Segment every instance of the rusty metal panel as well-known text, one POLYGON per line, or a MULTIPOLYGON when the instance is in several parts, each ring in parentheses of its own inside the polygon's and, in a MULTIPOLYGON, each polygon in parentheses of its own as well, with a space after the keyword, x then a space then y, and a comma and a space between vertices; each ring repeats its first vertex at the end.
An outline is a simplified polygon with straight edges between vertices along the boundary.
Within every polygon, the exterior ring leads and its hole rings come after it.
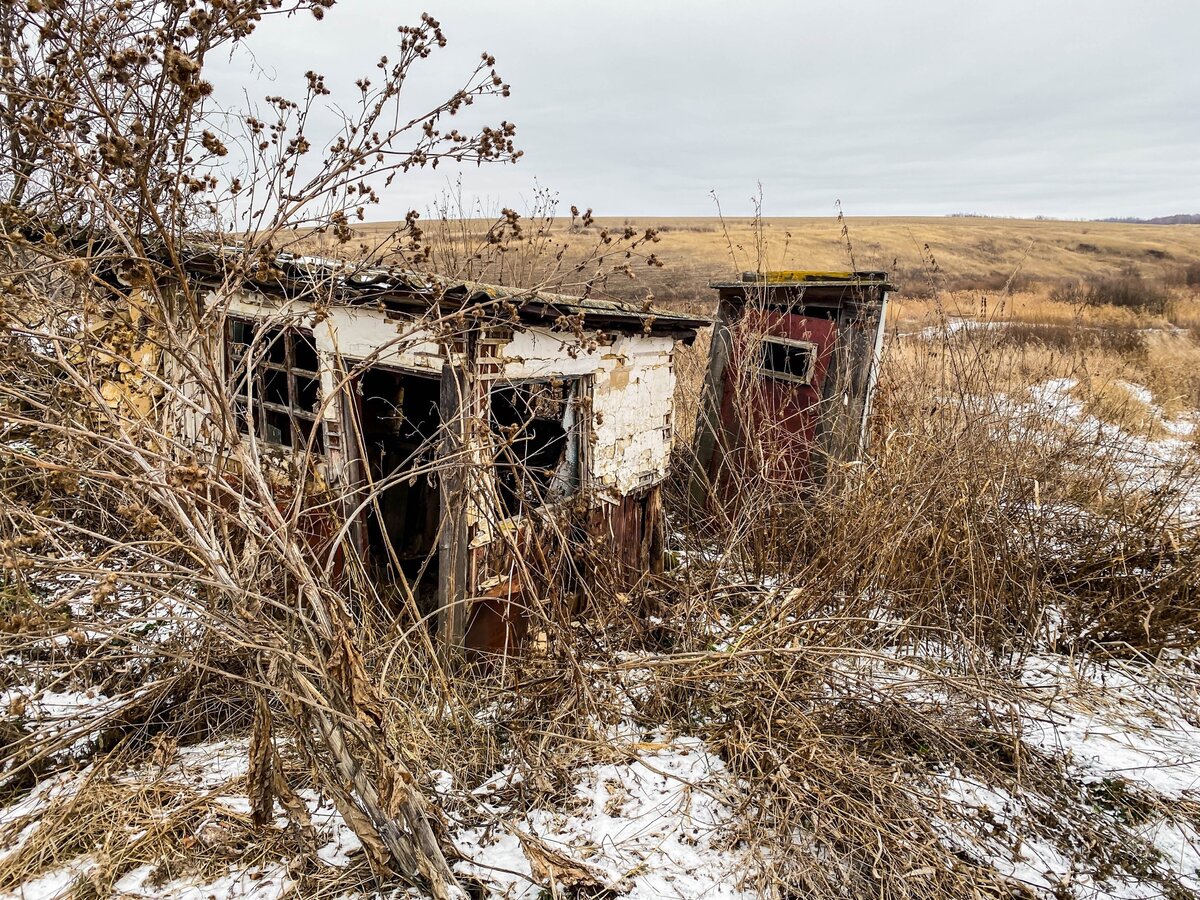
POLYGON ((558 553, 570 556, 570 568, 591 585, 599 583, 617 590, 630 589, 649 573, 662 573, 665 527, 659 485, 601 503, 579 512, 577 518, 563 510, 564 518, 557 529, 537 529, 529 518, 520 522, 505 540, 472 549, 473 578, 484 585, 470 602, 466 618, 464 647, 479 659, 520 650, 535 626, 537 605, 558 594, 561 599, 560 613, 574 615, 582 610, 582 592, 570 597, 570 585, 557 578, 552 584, 547 579, 552 571, 563 569, 553 557, 558 553), (549 535, 573 535, 565 541, 546 540, 549 535), (519 570, 512 563, 516 558, 524 561, 519 570), (486 579, 486 573, 503 572, 486 579))

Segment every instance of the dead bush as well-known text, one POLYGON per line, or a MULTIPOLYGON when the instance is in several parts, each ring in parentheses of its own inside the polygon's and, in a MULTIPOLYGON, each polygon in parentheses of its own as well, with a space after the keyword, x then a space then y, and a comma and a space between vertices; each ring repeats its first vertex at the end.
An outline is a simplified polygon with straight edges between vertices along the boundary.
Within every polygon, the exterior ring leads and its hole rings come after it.
POLYGON ((1109 305, 1133 310, 1157 316, 1165 315, 1169 295, 1161 287, 1150 282, 1136 269, 1128 269, 1116 276, 1089 279, 1082 300, 1090 306, 1109 305))
POLYGON ((1063 352, 1094 352, 1131 361, 1145 359, 1147 354, 1147 339, 1144 330, 1133 326, 1093 326, 1081 324, 1020 322, 1014 321, 1000 326, 997 342, 1019 348, 1033 344, 1063 352))

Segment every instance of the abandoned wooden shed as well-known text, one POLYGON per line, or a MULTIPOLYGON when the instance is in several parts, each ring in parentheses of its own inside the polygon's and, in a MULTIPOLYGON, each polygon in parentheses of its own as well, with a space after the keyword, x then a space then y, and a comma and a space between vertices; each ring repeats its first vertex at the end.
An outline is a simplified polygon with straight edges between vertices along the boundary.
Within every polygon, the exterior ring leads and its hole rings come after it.
POLYGON ((501 651, 525 635, 524 602, 538 588, 522 565, 533 541, 557 540, 559 578, 586 577, 587 548, 602 545, 630 579, 658 566, 663 552, 660 484, 666 474, 673 441, 674 352, 677 341, 691 342, 708 320, 614 302, 447 280, 388 268, 350 269, 330 260, 281 256, 265 274, 230 285, 218 254, 198 255, 188 266, 196 278, 211 280, 208 304, 224 309, 224 360, 241 430, 286 455, 306 451, 320 461, 322 479, 341 496, 346 539, 373 579, 402 583, 449 645, 501 651))
POLYGON ((888 297, 894 289, 883 272, 772 271, 744 273, 738 281, 713 283, 719 297, 701 411, 698 417, 693 495, 698 501, 732 494, 738 477, 749 473, 788 484, 820 483, 833 463, 856 459, 865 445, 868 419, 879 367, 888 297))

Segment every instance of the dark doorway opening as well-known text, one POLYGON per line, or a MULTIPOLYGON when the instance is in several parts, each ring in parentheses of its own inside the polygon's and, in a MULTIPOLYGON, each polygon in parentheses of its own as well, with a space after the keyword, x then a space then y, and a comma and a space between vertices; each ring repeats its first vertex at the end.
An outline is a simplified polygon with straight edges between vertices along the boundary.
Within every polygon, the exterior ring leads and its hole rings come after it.
POLYGON ((439 406, 440 382, 438 378, 372 367, 358 377, 356 394, 362 439, 363 491, 373 491, 374 498, 364 511, 365 547, 369 568, 382 587, 405 580, 412 589, 422 615, 431 613, 436 607, 438 572, 437 544, 440 508, 439 489, 431 475, 439 438, 440 419, 439 406))

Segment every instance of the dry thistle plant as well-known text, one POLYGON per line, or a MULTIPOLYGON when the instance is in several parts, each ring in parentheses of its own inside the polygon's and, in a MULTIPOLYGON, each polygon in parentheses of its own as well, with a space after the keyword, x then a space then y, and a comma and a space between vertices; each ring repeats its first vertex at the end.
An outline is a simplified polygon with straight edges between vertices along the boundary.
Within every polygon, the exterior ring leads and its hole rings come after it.
MULTIPOLYGON (((55 730, 16 725, 5 737, 2 790, 10 798, 83 759, 152 752, 151 738, 192 739, 239 724, 252 730, 249 792, 256 826, 270 822, 277 801, 302 834, 307 826, 284 758, 295 753, 359 838, 378 882, 404 878, 440 897, 464 896, 447 860, 441 818, 418 784, 430 751, 430 709, 470 709, 428 628, 430 614, 403 578, 399 597, 382 596, 348 541, 351 517, 331 488, 311 430, 286 457, 258 439, 230 386, 220 340, 228 321, 223 289, 201 288, 191 276, 199 265, 221 286, 271 282, 287 252, 317 248, 340 261, 309 288, 306 320, 318 322, 339 299, 335 284, 367 265, 440 270, 445 282, 484 277, 520 288, 575 288, 586 295, 646 256, 654 232, 595 232, 593 249, 567 262, 554 249, 552 199, 542 194, 530 218, 508 209, 489 223, 468 223, 444 207, 428 235, 416 211, 375 244, 357 245, 354 227, 399 175, 441 162, 512 162, 518 158, 512 123, 451 128, 477 103, 509 94, 486 52, 461 89, 410 119, 401 101, 404 85, 448 40, 432 16, 398 30, 398 52, 357 83, 357 103, 343 107, 340 133, 317 134, 312 123, 334 90, 319 73, 308 72, 302 98, 266 97, 265 113, 217 109, 205 71, 213 52, 240 52, 264 17, 308 11, 320 18, 331 0, 245 0, 208 7, 158 0, 104 4, 70 0, 51 4, 4 3, 0 13, 3 167, 0 432, 0 559, 7 647, 44 692, 90 675, 108 700, 83 726, 55 730), (103 627, 70 627, 100 609, 103 627), (421 686, 406 695, 388 688, 411 678, 421 686), (277 717, 288 722, 287 748, 278 746, 277 717)), ((545 586, 531 614, 543 633, 565 622, 563 583, 580 580, 564 548, 564 524, 551 520, 511 549, 527 583, 545 586)), ((445 355, 482 314, 505 323, 523 298, 518 291, 491 304, 446 312, 440 294, 385 347, 343 372, 326 405, 385 352, 434 337, 445 355)), ((436 435, 427 438, 428 464, 402 477, 438 477, 470 467, 436 435)), ((0 882, 18 885, 47 863, 36 845, 5 863, 0 882)), ((265 328, 246 344, 245 366, 273 351, 265 328)), ((146 851, 126 847, 122 863, 104 871, 109 886, 146 851)), ((353 500, 365 509, 392 485, 384 479, 353 500)), ((285 306, 267 324, 285 330, 301 316, 285 306)), ((563 343, 584 342, 580 322, 563 321, 563 343)))
MULTIPOLYGON (((132 587, 157 599, 110 636, 75 634, 52 678, 65 682, 78 667, 113 668, 103 685, 117 699, 85 752, 96 753, 188 718, 173 711, 204 696, 211 679, 231 679, 255 699, 251 794, 257 823, 270 819, 273 797, 295 806, 272 736, 272 716, 285 711, 298 749, 362 841, 376 874, 420 880, 438 898, 463 895, 444 857, 437 815, 419 791, 405 751, 386 734, 392 717, 367 666, 351 595, 311 528, 314 513, 332 512, 311 441, 287 464, 249 434, 244 436, 211 335, 224 333, 225 310, 189 280, 190 263, 207 253, 227 284, 271 276, 277 255, 305 234, 329 235, 342 248, 352 240, 351 228, 399 174, 441 161, 515 161, 512 123, 463 131, 443 124, 477 102, 509 93, 486 52, 464 87, 410 121, 399 102, 403 86, 423 60, 447 44, 439 23, 428 15, 398 31, 399 54, 379 60, 375 82, 364 78, 340 135, 312 134, 309 120, 331 92, 322 75, 310 71, 302 100, 268 97, 266 114, 233 115, 214 106, 205 66, 215 51, 238 50, 265 16, 310 11, 319 18, 330 2, 239 1, 208 7, 154 0, 107 5, 73 0, 49 4, 4 3, 0 18, 4 145, 3 268, 3 525, 4 595, 15 599, 6 626, 12 650, 32 649, 71 607, 69 599, 39 607, 31 582, 68 575, 95 580, 89 603, 113 603, 132 587), (118 684, 129 667, 151 666, 162 676, 139 689, 118 684), (171 637, 146 641, 146 627, 171 637), (233 118, 241 134, 218 127, 233 118)), ((61 764, 78 734, 31 732, 6 737, 4 789, 10 795, 61 764)), ((414 214, 395 237, 406 267, 432 260, 414 214)), ((448 679, 419 626, 405 650, 420 653, 427 677, 445 687, 448 679)), ((517 215, 506 214, 485 241, 505 251, 521 237, 517 215)), ((434 315, 415 325, 451 344, 462 317, 434 315)))
MULTIPOLYGON (((461 897, 443 809, 499 827, 506 813, 481 811, 464 792, 430 802, 430 771, 445 770, 465 785, 510 765, 527 775, 520 792, 528 804, 563 801, 580 760, 631 758, 645 734, 697 734, 719 752, 746 789, 740 834, 760 852, 762 893, 786 896, 1002 896, 1010 887, 993 871, 948 849, 913 783, 951 764, 1015 786, 1041 777, 1011 712, 1013 665, 1038 646, 1139 658, 1197 647, 1197 533, 1180 525, 1180 498, 1196 485, 1195 459, 1181 461, 1150 486, 1129 480, 1127 455, 1105 431, 1054 423, 1022 398, 1051 375, 1093 370, 1090 345, 1052 346, 1041 333, 1018 339, 1006 328, 951 329, 934 260, 926 271, 940 327, 890 345, 868 452, 860 462, 830 468, 825 484, 796 487, 794 441, 758 421, 727 493, 737 501, 692 508, 681 489, 671 501, 677 566, 630 589, 617 584, 620 550, 597 541, 570 552, 571 503, 501 546, 525 592, 530 648, 462 679, 430 634, 431 612, 412 579, 384 592, 347 541, 352 515, 330 484, 311 432, 283 457, 247 428, 216 345, 229 311, 188 279, 199 259, 227 286, 279 279, 284 251, 340 258, 310 285, 311 321, 339 304, 337 281, 369 268, 432 269, 452 280, 491 280, 519 289, 482 307, 431 311, 399 326, 387 350, 434 338, 445 357, 476 315, 504 321, 527 288, 602 294, 614 280, 657 265, 655 230, 597 226, 589 209, 560 222, 553 196, 493 217, 456 196, 379 234, 363 224, 383 192, 409 169, 442 161, 512 161, 519 155, 511 122, 453 129, 447 120, 508 91, 486 53, 464 88, 415 119, 396 115, 404 85, 447 40, 434 18, 400 30, 398 55, 381 61, 338 135, 315 134, 310 123, 334 87, 311 72, 300 100, 269 99, 264 113, 236 115, 214 108, 205 72, 213 52, 239 48, 265 16, 327 9, 328 0, 232 0, 207 6, 157 1, 0 3, 0 131, 6 150, 0 188, 0 600, 7 679, 54 693, 86 679, 108 698, 85 720, 66 728, 35 728, 17 708, 4 718, 0 796, 26 800, 55 776, 85 766, 87 787, 48 814, 51 828, 0 862, 0 890, 15 886, 84 848, 104 844, 109 859, 90 888, 106 896, 123 873, 150 862, 218 867, 227 838, 177 846, 211 831, 261 836, 251 853, 313 854, 301 789, 318 786, 361 840, 370 868, 347 882, 306 885, 313 895, 407 880, 438 897, 461 897), (159 766, 177 744, 241 730, 250 732, 249 817, 223 812, 206 832, 178 785, 156 776, 130 782, 129 768, 159 766), (936 694, 936 702, 916 706, 900 684, 881 689, 875 675, 891 666, 936 694), (278 806, 293 827, 270 830, 278 806)), ((513 459, 515 432, 480 461, 442 452, 444 433, 425 437, 423 463, 403 477, 470 477, 463 469, 513 459)), ((373 364, 370 356, 340 371, 331 398, 373 364)), ((578 322, 560 322, 563 343, 580 352, 587 338, 578 322)), ((366 509, 393 485, 384 477, 351 500, 366 509)), ((272 351, 262 336, 247 341, 247 361, 272 351)), ((295 325, 301 314, 282 305, 270 325, 295 325)), ((754 383, 744 380, 735 409, 752 408, 754 383)), ((1190 383, 1163 372, 1168 391, 1184 393, 1190 383)))

